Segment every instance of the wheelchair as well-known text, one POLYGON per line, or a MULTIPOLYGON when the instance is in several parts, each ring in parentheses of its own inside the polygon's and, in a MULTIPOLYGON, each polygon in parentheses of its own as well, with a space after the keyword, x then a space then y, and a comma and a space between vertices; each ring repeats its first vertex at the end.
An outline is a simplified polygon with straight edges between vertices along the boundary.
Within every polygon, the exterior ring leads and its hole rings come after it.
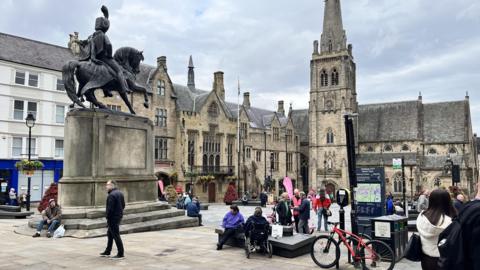
POLYGON ((256 252, 260 252, 266 254, 270 258, 272 257, 273 251, 272 245, 268 239, 270 232, 270 224, 259 224, 251 223, 250 226, 251 230, 246 234, 245 246, 245 250, 247 259, 249 259, 251 253, 256 252))

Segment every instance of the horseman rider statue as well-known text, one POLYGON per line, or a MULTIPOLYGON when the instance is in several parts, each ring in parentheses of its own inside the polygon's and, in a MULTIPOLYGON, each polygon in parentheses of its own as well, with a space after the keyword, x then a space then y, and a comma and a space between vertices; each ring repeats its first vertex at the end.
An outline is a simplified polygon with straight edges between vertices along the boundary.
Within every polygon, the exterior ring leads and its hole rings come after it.
MULTIPOLYGON (((81 57, 80 61, 87 61, 89 60, 95 64, 100 65, 106 65, 114 71, 122 92, 129 93, 131 92, 127 86, 122 67, 118 64, 112 56, 112 45, 106 33, 110 27, 110 23, 108 19, 109 15, 108 10, 106 6, 102 6, 101 10, 105 17, 97 17, 95 23, 95 31, 87 40, 80 43, 82 50, 83 57, 81 57)), ((113 96, 109 90, 104 89, 105 96, 111 97, 113 96)))

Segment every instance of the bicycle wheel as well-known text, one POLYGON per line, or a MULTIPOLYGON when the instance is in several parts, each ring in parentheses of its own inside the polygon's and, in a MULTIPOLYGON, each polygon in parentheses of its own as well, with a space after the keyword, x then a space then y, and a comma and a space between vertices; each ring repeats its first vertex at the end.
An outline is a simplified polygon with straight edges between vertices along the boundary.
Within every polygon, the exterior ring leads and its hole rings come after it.
POLYGON ((311 256, 313 260, 316 264, 322 268, 330 268, 336 265, 340 257, 340 250, 338 242, 329 236, 324 235, 316 238, 312 245, 311 252, 311 256))
POLYGON ((381 269, 390 270, 394 268, 395 262, 395 257, 393 252, 391 248, 385 243, 381 241, 377 240, 370 240, 361 248, 360 253, 363 269, 381 269))
MULTIPOLYGON (((358 245, 358 240, 350 236, 349 235, 346 239, 348 244, 353 247, 354 247, 358 245)), ((364 240, 364 242, 371 240, 371 236, 370 236, 366 234, 361 233, 357 235, 364 240)))

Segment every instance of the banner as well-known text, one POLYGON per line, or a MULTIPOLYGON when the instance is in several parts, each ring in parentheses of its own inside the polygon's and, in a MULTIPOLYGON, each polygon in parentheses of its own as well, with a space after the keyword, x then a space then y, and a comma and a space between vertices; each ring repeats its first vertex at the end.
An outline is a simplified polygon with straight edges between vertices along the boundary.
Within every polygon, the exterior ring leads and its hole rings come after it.
POLYGON ((283 181, 283 185, 285 188, 288 194, 290 199, 294 198, 293 197, 293 187, 291 179, 287 176, 285 177, 284 177, 283 181))
POLYGON ((162 194, 164 193, 164 184, 162 180, 158 180, 158 185, 160 189, 162 194))

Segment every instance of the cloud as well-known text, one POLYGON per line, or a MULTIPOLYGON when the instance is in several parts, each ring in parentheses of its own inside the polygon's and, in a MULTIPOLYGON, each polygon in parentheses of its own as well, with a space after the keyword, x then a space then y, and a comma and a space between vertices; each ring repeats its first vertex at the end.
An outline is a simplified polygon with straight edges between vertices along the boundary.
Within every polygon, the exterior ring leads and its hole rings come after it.
MULTIPOLYGON (((293 108, 304 108, 308 106, 312 41, 321 37, 323 14, 323 1, 313 0, 292 1, 288 0, 263 1, 187 0, 126 0, 120 1, 108 0, 103 2, 109 7, 111 15, 110 39, 115 47, 132 46, 143 50, 148 64, 155 65, 157 56, 166 55, 170 75, 175 83, 186 84, 188 56, 193 55, 197 86, 208 91, 212 86, 213 72, 220 70, 225 72, 226 95, 229 100, 236 101, 237 78, 240 78, 242 91, 251 91, 251 101, 254 106, 276 110, 277 100, 284 99, 286 104, 293 102, 293 108)), ((480 92, 476 87, 480 85, 479 38, 480 34, 479 19, 480 5, 477 0, 438 0, 434 2, 415 0, 342 0, 343 20, 349 43, 353 43, 355 60, 357 64, 357 91, 360 104, 415 99, 421 90, 426 102, 463 99, 466 91, 470 92, 474 129, 480 128, 479 110, 480 92)), ((92 33, 95 18, 101 15, 99 1, 34 0, 6 0, 0 2, 0 29, 5 32, 65 46, 68 40, 68 34, 77 30, 84 39, 92 33)))

